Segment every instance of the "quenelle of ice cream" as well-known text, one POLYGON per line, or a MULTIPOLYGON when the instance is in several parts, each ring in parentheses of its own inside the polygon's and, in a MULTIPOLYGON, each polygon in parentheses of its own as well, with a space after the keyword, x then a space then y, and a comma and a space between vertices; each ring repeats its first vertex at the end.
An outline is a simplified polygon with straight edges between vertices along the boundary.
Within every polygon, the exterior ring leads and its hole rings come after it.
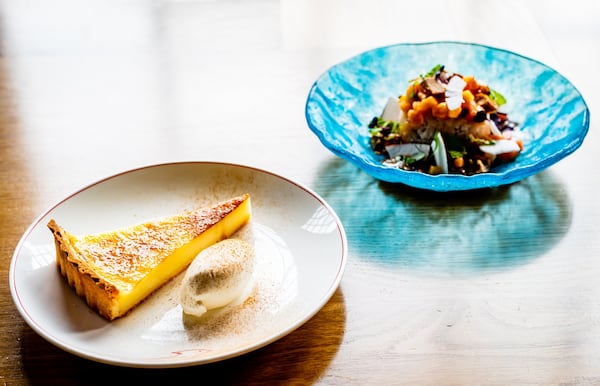
POLYGON ((254 252, 252 246, 243 240, 231 238, 219 242, 205 249, 196 256, 186 271, 181 287, 180 300, 184 313, 198 317, 202 316, 209 310, 225 306, 241 296, 251 280, 254 268, 254 252))

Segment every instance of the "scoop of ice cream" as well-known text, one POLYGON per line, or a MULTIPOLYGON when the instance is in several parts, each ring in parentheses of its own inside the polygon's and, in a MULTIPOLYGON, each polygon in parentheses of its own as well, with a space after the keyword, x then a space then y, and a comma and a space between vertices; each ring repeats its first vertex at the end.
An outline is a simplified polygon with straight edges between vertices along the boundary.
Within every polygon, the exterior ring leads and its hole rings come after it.
POLYGON ((238 239, 225 239, 205 249, 196 256, 185 273, 181 288, 180 300, 184 313, 198 317, 212 309, 223 307, 242 295, 252 276, 254 268, 254 252, 252 247, 245 241, 238 239))

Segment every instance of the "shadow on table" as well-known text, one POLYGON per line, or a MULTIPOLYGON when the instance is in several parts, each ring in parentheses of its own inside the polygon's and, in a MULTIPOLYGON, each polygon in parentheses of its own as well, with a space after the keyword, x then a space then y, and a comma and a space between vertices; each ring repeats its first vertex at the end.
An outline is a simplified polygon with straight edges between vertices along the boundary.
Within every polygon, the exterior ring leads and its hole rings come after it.
POLYGON ((378 181, 354 166, 340 159, 334 159, 323 168, 313 187, 336 211, 346 230, 351 253, 361 258, 392 267, 439 275, 473 275, 510 268, 524 264, 542 255, 558 243, 570 227, 572 210, 565 187, 547 171, 508 186, 471 191, 443 193, 419 190, 402 185, 378 181))
POLYGON ((30 385, 66 385, 71 384, 108 385, 121 383, 129 379, 135 379, 135 384, 173 384, 179 381, 189 381, 193 384, 246 385, 264 385, 311 384, 318 380, 328 367, 335 356, 343 340, 346 321, 345 300, 341 289, 339 287, 327 304, 313 317, 293 332, 262 348, 244 355, 219 362, 191 367, 168 369, 143 369, 112 366, 87 360, 68 353, 47 342, 28 327, 24 327, 21 345, 21 353, 24 371, 30 385))

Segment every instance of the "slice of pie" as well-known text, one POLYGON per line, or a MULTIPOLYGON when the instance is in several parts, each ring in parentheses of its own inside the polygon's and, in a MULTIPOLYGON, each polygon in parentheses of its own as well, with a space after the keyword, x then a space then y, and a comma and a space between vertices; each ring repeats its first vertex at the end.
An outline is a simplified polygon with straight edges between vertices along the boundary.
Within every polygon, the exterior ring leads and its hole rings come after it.
POLYGON ((213 206, 186 212, 170 217, 144 223, 108 232, 77 237, 68 232, 51 219, 47 225, 54 235, 57 264, 61 273, 78 295, 85 299, 88 305, 108 320, 113 320, 126 314, 151 294, 185 269, 200 251, 230 236, 250 221, 251 212, 250 194, 245 194, 219 203, 213 206))

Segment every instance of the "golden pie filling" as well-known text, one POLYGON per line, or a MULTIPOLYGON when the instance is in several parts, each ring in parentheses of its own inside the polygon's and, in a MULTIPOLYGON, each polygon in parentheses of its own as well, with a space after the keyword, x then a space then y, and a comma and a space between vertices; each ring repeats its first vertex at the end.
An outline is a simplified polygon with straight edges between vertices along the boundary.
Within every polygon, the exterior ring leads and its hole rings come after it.
POLYGON ((123 316, 152 293, 184 270, 202 250, 230 236, 250 221, 251 213, 250 195, 245 194, 212 206, 187 212, 170 217, 104 233, 89 235, 78 238, 65 230, 52 219, 47 225, 54 234, 57 257, 57 263, 61 273, 80 296, 84 298, 90 307, 109 320, 123 316))

